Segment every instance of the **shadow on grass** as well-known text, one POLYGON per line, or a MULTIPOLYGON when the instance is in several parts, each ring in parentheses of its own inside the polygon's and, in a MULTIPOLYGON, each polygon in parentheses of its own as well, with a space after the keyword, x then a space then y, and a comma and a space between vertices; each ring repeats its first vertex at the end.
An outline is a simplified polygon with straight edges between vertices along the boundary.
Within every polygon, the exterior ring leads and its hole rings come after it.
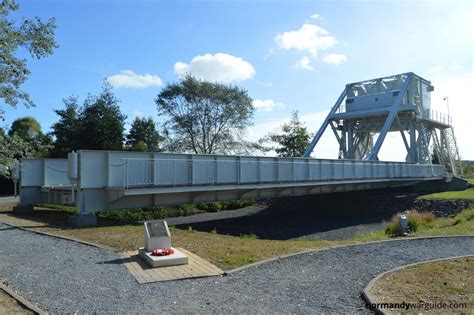
MULTIPOLYGON (((24 219, 30 221, 29 223, 23 225, 21 224, 15 224, 21 227, 34 228, 38 229, 45 228, 55 228, 64 230, 71 229, 78 229, 78 228, 69 226, 67 218, 73 214, 70 212, 57 209, 46 209, 42 207, 35 207, 33 214, 26 214, 16 213, 11 210, 15 204, 10 205, 3 205, 2 210, 0 210, 0 214, 19 219, 24 219), (37 222, 37 225, 33 224, 37 222)), ((137 225, 141 223, 134 223, 118 221, 104 218, 100 218, 98 221, 98 227, 134 225, 137 225)), ((92 229, 95 227, 84 227, 83 229, 92 229)))
POLYGON ((388 192, 384 190, 378 190, 336 193, 299 197, 280 198, 272 200, 270 206, 256 213, 236 218, 227 218, 187 224, 183 223, 175 226, 179 228, 186 228, 190 227, 194 230, 237 236, 254 235, 258 238, 263 239, 284 240, 309 236, 310 238, 339 239, 349 238, 362 231, 378 229, 382 227, 382 222, 389 219, 395 214, 412 208, 417 195, 403 189, 392 190, 388 192))

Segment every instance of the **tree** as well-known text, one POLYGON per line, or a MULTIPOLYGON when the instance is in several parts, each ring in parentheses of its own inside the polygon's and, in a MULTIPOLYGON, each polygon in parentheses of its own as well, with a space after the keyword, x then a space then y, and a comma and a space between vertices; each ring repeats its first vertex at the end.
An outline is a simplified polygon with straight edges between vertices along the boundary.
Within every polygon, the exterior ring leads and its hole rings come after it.
POLYGON ((283 134, 270 134, 269 137, 270 141, 277 143, 280 147, 274 148, 277 154, 282 157, 301 157, 309 143, 310 137, 306 127, 304 125, 299 119, 298 113, 296 110, 292 115, 290 122, 282 125, 283 134))
POLYGON ((136 117, 133 122, 131 127, 129 133, 126 138, 127 138, 126 144, 129 149, 135 151, 142 151, 155 152, 159 151, 159 145, 160 137, 158 131, 156 130, 155 123, 151 117, 146 118, 142 118, 136 117))
POLYGON ((79 113, 79 121, 77 143, 78 149, 111 150, 123 150, 124 128, 126 116, 121 113, 120 108, 118 104, 118 100, 112 92, 110 84, 104 81, 102 91, 99 96, 95 96, 89 95, 79 113))
POLYGON ((177 83, 168 84, 156 98, 159 116, 163 116, 167 118, 163 125, 168 151, 190 152, 201 154, 224 153, 234 152, 243 146, 242 136, 247 126, 251 125, 254 109, 252 105, 252 100, 248 95, 247 91, 233 86, 199 80, 188 74, 177 83))
MULTIPOLYGON (((24 117, 15 120, 12 125, 8 133, 9 139, 15 139, 14 135, 17 136, 23 140, 24 144, 21 144, 21 146, 31 144, 31 152, 30 156, 37 158, 47 157, 49 154, 49 150, 51 147, 52 140, 50 136, 42 133, 40 124, 35 118, 31 117, 24 117)), ((20 157, 24 157, 21 154, 20 157)))
POLYGON ((39 122, 35 118, 31 117, 22 117, 24 118, 19 118, 14 121, 9 131, 10 136, 15 133, 23 139, 23 140, 28 141, 35 138, 41 134, 41 126, 39 122))
MULTIPOLYGON (((21 86, 26 80, 30 74, 27 65, 26 59, 14 55, 23 49, 26 50, 33 59, 40 59, 53 53, 53 51, 57 46, 54 39, 56 24, 54 18, 50 19, 44 24, 38 16, 33 19, 23 19, 21 25, 15 25, 14 21, 9 19, 10 13, 19 9, 19 5, 13 0, 2 0, 0 3, 0 98, 9 106, 16 107, 19 101, 22 101, 26 107, 35 106, 27 92, 22 91, 21 86)), ((0 108, 0 118, 3 118, 4 111, 0 108)))
POLYGON ((58 157, 65 158, 69 152, 79 149, 79 129, 78 131, 79 125, 78 113, 79 107, 77 97, 71 96, 63 100, 65 107, 64 109, 58 109, 53 111, 60 117, 59 121, 53 124, 51 135, 55 137, 54 146, 51 155, 54 157, 58 157))
POLYGON ((21 138, 18 134, 14 133, 11 135, 6 134, 2 128, 0 128, 0 164, 4 167, 0 167, 0 174, 7 177, 11 176, 10 170, 12 170, 14 163, 14 159, 26 158, 30 158, 37 157, 38 152, 45 152, 50 148, 39 140, 35 138, 30 141, 26 141, 21 138))

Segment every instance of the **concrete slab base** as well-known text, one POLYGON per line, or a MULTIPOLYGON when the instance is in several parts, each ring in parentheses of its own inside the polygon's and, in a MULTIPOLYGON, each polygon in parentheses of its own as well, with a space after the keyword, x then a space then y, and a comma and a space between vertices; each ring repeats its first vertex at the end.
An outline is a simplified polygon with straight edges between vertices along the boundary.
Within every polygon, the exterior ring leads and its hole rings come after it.
POLYGON ((34 212, 34 206, 32 205, 17 205, 13 207, 13 212, 19 214, 33 214, 34 212))
POLYGON ((90 227, 97 226, 97 217, 93 214, 75 214, 73 215, 68 217, 68 222, 69 226, 82 228, 80 227, 90 227))
POLYGON ((144 248, 139 248, 139 256, 147 262, 150 266, 155 267, 163 267, 170 266, 183 265, 188 264, 188 258, 185 254, 175 248, 171 248, 174 250, 174 254, 166 256, 151 256, 151 252, 147 252, 144 248))

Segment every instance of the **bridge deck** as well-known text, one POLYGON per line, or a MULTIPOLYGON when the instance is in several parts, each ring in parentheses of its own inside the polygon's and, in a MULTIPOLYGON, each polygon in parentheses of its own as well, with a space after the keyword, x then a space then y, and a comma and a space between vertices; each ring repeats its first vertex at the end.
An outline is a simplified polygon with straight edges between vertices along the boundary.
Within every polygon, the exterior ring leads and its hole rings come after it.
MULTIPOLYGON (((301 195, 342 190, 352 190, 388 187, 428 180, 438 180, 443 178, 444 168, 439 165, 420 165, 395 162, 364 161, 356 160, 333 160, 302 158, 285 158, 242 156, 202 155, 104 151, 86 151, 79 151, 78 177, 75 191, 78 210, 83 213, 121 208, 139 207, 242 198, 273 197, 284 195, 301 195)), ((22 203, 68 203, 72 202, 70 182, 68 178, 68 160, 48 159, 23 161, 21 188, 22 203)))

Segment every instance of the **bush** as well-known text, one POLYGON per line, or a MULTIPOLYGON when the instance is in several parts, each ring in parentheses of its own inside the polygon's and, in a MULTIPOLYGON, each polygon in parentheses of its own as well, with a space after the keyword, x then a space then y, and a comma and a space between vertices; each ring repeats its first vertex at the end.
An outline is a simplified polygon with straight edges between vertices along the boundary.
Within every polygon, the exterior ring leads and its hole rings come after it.
MULTIPOLYGON (((107 211, 97 213, 98 217, 117 221, 123 223, 136 223, 144 221, 163 219, 173 217, 189 216, 203 211, 208 212, 216 212, 224 210, 232 210, 237 209, 251 205, 255 202, 251 200, 244 200, 220 201, 196 204, 187 204, 177 207, 169 207, 160 206, 149 208, 128 209, 107 211)), ((56 208, 67 211, 75 211, 75 208, 61 206, 56 208)), ((54 207, 49 205, 48 205, 48 207, 54 207)))
POLYGON ((244 199, 238 199, 240 200, 222 201, 211 202, 205 203, 201 203, 196 205, 197 209, 208 212, 216 212, 224 210, 233 210, 238 209, 249 206, 255 203, 253 202, 255 201, 244 199))
POLYGON ((257 240, 258 238, 258 236, 256 234, 252 233, 248 234, 240 234, 240 238, 242 238, 252 240, 257 240))
POLYGON ((171 217, 187 216, 198 212, 198 210, 191 205, 186 205, 179 207, 166 207, 160 206, 149 208, 145 208, 129 209, 106 211, 97 213, 98 218, 104 218, 113 220, 124 223, 135 223, 144 221, 165 219, 171 217))
MULTIPOLYGON (((413 210, 406 213, 408 220, 408 226, 411 232, 416 232, 420 226, 430 228, 434 226, 436 218, 432 213, 426 212, 420 212, 413 210)), ((403 235, 403 231, 399 220, 400 214, 396 214, 385 225, 385 234, 391 237, 395 237, 403 235)))
POLYGON ((437 217, 430 212, 426 212, 410 211, 408 212, 409 226, 410 224, 410 220, 412 220, 412 224, 417 228, 419 226, 427 227, 428 228, 432 228, 434 225, 436 218, 437 217))
POLYGON ((399 217, 398 216, 394 216, 390 221, 385 224, 385 234, 389 236, 390 237, 396 237, 401 235, 402 233, 402 229, 399 221, 399 217))

